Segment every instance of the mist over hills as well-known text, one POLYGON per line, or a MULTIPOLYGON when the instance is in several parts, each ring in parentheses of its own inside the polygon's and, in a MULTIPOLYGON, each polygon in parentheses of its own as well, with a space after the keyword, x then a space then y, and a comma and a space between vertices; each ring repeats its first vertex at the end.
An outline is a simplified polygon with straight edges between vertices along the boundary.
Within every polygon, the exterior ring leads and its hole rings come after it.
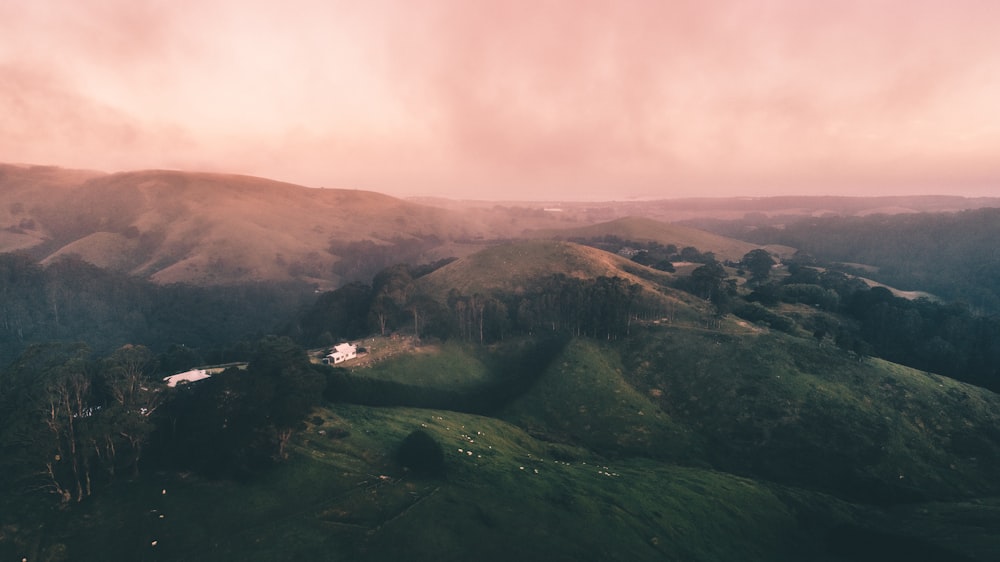
POLYGON ((484 237, 491 232, 457 214, 370 192, 333 189, 313 189, 247 176, 161 171, 144 171, 106 175, 74 173, 53 173, 50 169, 4 167, 0 194, 3 226, 0 242, 2 251, 25 250, 48 261, 64 254, 77 254, 89 262, 166 283, 182 281, 212 284, 259 280, 285 280, 295 278, 318 281, 328 286, 338 280, 332 269, 339 257, 331 249, 331 241, 388 244, 401 241, 439 240, 484 237))
MULTIPOLYGON (((575 239, 608 236, 639 242, 650 241, 713 252, 720 259, 736 260, 758 245, 663 220, 711 221, 763 213, 771 225, 785 217, 967 209, 1000 203, 998 199, 949 197, 788 197, 668 200, 639 202, 495 203, 433 199, 403 200, 372 192, 343 189, 309 188, 261 178, 229 174, 152 170, 109 174, 52 167, 0 164, 0 251, 25 251, 45 263, 72 253, 93 264, 164 283, 226 284, 255 281, 304 281, 326 290, 354 280, 366 280, 381 268, 399 262, 429 262, 444 258, 468 256, 497 241, 519 238, 575 239)), ((796 248, 768 246, 775 255, 790 256, 796 248)))
POLYGON ((302 280, 327 289, 352 280, 367 279, 379 269, 397 262, 415 262, 469 255, 495 242, 520 237, 543 238, 614 234, 638 240, 653 240, 715 251, 725 258, 737 259, 752 245, 688 228, 672 226, 650 220, 621 221, 588 230, 564 230, 594 221, 584 217, 519 206, 439 208, 365 191, 305 187, 249 176, 152 170, 110 174, 45 167, 1 165, 0 176, 0 251, 26 251, 46 263, 65 255, 74 254, 95 265, 165 283, 225 284, 238 282, 302 280))

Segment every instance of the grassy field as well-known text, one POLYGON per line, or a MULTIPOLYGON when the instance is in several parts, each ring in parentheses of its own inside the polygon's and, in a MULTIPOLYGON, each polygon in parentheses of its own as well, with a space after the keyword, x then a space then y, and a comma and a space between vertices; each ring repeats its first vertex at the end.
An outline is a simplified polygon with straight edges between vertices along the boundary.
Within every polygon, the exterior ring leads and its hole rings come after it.
MULTIPOLYGON (((611 461, 578 448, 541 442, 512 425, 497 419, 444 411, 346 406, 316 412, 322 420, 297 436, 292 460, 247 482, 207 481, 191 475, 147 475, 79 507, 73 515, 55 512, 41 551, 31 553, 31 560, 453 560, 598 560, 794 560, 813 549, 813 531, 802 526, 789 493, 802 500, 812 496, 709 470, 684 467, 635 458, 611 461), (393 450, 406 434, 418 427, 430 433, 444 447, 447 473, 443 479, 424 480, 411 477, 393 462, 393 450)), ((851 520, 851 508, 839 505, 828 514, 832 521, 851 520)))
POLYGON ((994 560, 999 549, 1000 496, 995 477, 1000 448, 994 432, 1000 407, 996 394, 871 358, 863 361, 809 339, 759 331, 731 332, 649 325, 618 342, 572 339, 543 345, 527 338, 492 348, 449 343, 352 369, 351 378, 393 384, 410 394, 421 389, 431 393, 466 388, 465 398, 507 377, 525 383, 500 398, 488 415, 429 408, 364 406, 339 402, 316 410, 294 436, 289 460, 239 480, 209 480, 192 473, 145 473, 66 509, 36 507, 15 526, 0 519, 0 559, 59 560, 562 560, 684 560, 839 561, 901 559, 933 561, 994 560), (444 450, 444 476, 419 478, 398 464, 395 451, 406 436, 419 428, 444 450))

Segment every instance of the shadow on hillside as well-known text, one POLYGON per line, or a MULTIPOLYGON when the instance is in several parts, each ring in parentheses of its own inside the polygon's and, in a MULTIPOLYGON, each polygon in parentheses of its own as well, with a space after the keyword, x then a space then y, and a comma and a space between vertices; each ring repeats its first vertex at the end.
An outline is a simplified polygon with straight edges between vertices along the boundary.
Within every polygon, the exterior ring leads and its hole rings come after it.
POLYGON ((343 368, 331 368, 327 375, 327 383, 324 398, 331 402, 348 403, 368 406, 395 407, 411 407, 447 410, 485 415, 494 413, 529 390, 548 368, 553 360, 561 353, 569 341, 568 337, 554 336, 523 346, 518 350, 498 354, 491 360, 489 381, 468 390, 452 390, 373 379, 355 375, 343 368))

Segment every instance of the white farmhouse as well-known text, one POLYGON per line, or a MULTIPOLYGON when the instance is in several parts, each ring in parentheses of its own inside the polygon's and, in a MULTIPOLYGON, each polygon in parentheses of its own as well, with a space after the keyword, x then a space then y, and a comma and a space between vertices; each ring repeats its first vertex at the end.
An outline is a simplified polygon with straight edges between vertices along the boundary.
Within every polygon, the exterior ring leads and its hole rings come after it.
POLYGON ((324 358, 324 363, 331 364, 336 364, 357 357, 357 347, 354 345, 349 343, 337 344, 331 353, 324 358))

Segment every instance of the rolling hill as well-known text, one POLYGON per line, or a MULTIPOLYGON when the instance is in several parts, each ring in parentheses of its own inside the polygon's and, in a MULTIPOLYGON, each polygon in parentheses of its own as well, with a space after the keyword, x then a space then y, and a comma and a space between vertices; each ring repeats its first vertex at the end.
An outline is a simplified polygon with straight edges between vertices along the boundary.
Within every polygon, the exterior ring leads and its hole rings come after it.
POLYGON ((668 274, 647 268, 615 254, 569 242, 536 239, 506 243, 492 246, 442 267, 419 280, 419 289, 440 298, 444 297, 450 289, 457 289, 461 294, 486 293, 499 291, 521 293, 541 277, 557 274, 583 279, 618 276, 649 288, 651 279, 663 281, 669 278, 668 274))
MULTIPOLYGON (((289 443, 290 459, 228 481, 170 467, 119 480, 80 504, 24 514, 14 498, 4 500, 0 554, 9 558, 95 560, 165 559, 170 560, 684 560, 837 561, 899 559, 932 561, 995 560, 999 547, 1000 396, 987 390, 841 349, 800 329, 783 333, 729 317, 711 323, 700 320, 717 315, 709 303, 664 286, 673 276, 596 249, 564 241, 524 240, 489 246, 415 280, 415 289, 443 301, 451 288, 465 293, 520 292, 557 273, 576 280, 619 276, 672 303, 676 315, 637 321, 625 337, 584 337, 571 332, 519 334, 483 344, 452 338, 364 365, 325 369, 327 402, 309 413, 289 443), (419 429, 441 447, 444 470, 437 478, 417 475, 398 460, 399 443, 419 429)), ((437 211, 365 193, 331 191, 321 196, 262 180, 155 172, 97 178, 64 198, 82 207, 89 200, 109 202, 115 193, 133 193, 132 198, 86 215, 104 230, 73 224, 45 226, 53 237, 90 232, 69 242, 87 248, 143 247, 143 232, 164 231, 155 251, 186 231, 195 240, 224 240, 224 232, 190 223, 190 216, 228 204, 219 225, 263 237, 245 224, 275 216, 284 226, 322 197, 358 212, 357 226, 367 205, 396 209, 387 224, 413 220, 411 237, 447 236, 456 223, 421 226, 416 219, 434 221, 437 211), (262 197, 281 208, 258 210, 262 197), (175 221, 163 225, 161 211, 175 221)), ((633 220, 595 227, 592 232, 634 237, 670 231, 668 226, 633 220)), ((391 239, 369 216, 367 241, 391 239)), ((703 238, 699 249, 716 252, 724 241, 703 238)), ((307 239, 310 222, 293 232, 307 239)))
POLYGON ((645 219, 626 219, 579 228, 580 221, 537 209, 502 207, 467 209, 433 207, 361 190, 317 189, 241 175, 154 170, 110 174, 39 166, 0 165, 0 251, 21 250, 47 262, 72 253, 95 265, 144 277, 160 283, 228 284, 237 282, 303 280, 326 289, 354 280, 368 281, 378 269, 400 262, 430 262, 441 258, 468 256, 498 240, 612 235, 635 240, 653 240, 710 251, 725 259, 738 259, 754 245, 691 229, 645 219))
POLYGON ((388 246, 400 240, 439 240, 485 236, 484 230, 455 213, 411 203, 372 192, 332 189, 314 189, 247 176, 167 171, 145 171, 114 174, 55 172, 50 169, 4 167, 1 207, 6 211, 5 230, 0 231, 0 248, 28 250, 49 260, 72 252, 99 266, 110 267, 165 283, 181 281, 211 284, 258 280, 284 280, 295 278, 320 281, 327 285, 339 281, 331 268, 341 257, 333 251, 330 244, 365 241, 388 246))
MULTIPOLYGON (((562 239, 595 239, 611 236, 638 242, 657 242, 663 245, 673 244, 679 248, 690 246, 703 252, 710 251, 716 254, 717 259, 738 261, 748 252, 762 246, 718 235, 702 230, 641 217, 626 217, 610 221, 571 229, 537 231, 538 237, 562 239)), ((794 248, 774 245, 764 247, 771 252, 780 256, 790 255, 794 253, 794 248)))

